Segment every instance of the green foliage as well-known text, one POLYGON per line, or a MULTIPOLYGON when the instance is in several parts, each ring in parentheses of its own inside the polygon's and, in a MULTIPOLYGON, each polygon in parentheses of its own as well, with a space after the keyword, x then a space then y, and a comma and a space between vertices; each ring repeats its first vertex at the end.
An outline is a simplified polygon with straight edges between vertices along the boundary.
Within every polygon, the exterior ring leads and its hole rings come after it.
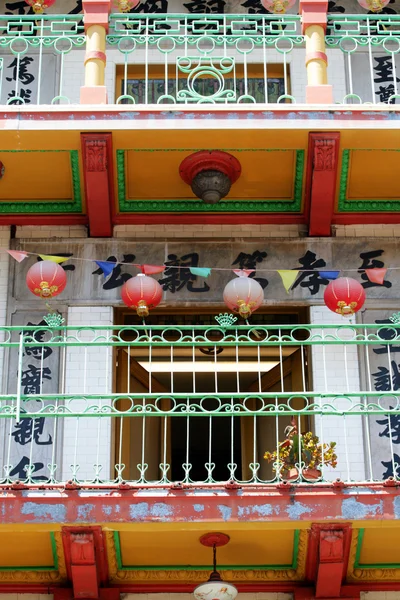
POLYGON ((336 442, 321 443, 318 437, 311 432, 302 433, 298 433, 294 417, 290 426, 286 428, 285 433, 286 439, 278 445, 277 451, 269 452, 265 452, 264 457, 267 461, 274 463, 274 471, 284 475, 294 468, 313 469, 319 469, 322 464, 332 466, 334 469, 337 465, 337 456, 335 452, 336 442))

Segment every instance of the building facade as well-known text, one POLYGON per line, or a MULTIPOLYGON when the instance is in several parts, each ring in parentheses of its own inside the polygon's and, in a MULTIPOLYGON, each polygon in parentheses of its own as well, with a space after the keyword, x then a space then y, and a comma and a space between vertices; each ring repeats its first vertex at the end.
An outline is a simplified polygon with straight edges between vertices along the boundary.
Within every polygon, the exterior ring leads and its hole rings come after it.
MULTIPOLYGON (((400 272, 399 247, 400 219, 400 1, 369 3, 365 9, 355 0, 298 0, 282 15, 278 6, 253 0, 143 0, 132 2, 101 0, 60 0, 37 3, 0 1, 0 76, 0 595, 20 600, 120 599, 137 600, 188 600, 213 571, 213 549, 222 581, 236 586, 240 600, 398 600, 400 596, 400 552, 398 543, 400 510, 400 272), (366 296, 365 305, 346 318, 329 310, 323 297, 332 280, 351 277, 366 296), (163 295, 157 307, 135 311, 120 296, 126 282, 141 281, 139 274, 157 281, 163 295), (66 276, 66 288, 45 293, 31 273, 43 261, 66 276), (245 304, 236 286, 255 292, 245 304)), ((232 589, 225 584, 198 592, 197 600, 234 600, 232 589)))

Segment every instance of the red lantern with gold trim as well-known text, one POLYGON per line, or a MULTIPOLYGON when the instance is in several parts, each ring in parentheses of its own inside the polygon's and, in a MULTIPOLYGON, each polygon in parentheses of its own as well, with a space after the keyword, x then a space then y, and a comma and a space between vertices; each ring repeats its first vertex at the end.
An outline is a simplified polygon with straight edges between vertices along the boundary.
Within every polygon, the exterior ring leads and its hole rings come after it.
POLYGON ((66 286, 67 282, 66 273, 60 265, 51 261, 44 260, 36 263, 28 270, 26 277, 26 282, 28 287, 33 294, 42 298, 52 298, 62 293, 66 286))
POLYGON ((329 283, 324 293, 324 301, 327 307, 332 311, 343 316, 350 316, 356 313, 363 307, 366 297, 365 290, 359 282, 351 278, 341 277, 329 283))
POLYGON ((146 317, 149 315, 149 311, 157 306, 161 302, 163 290, 157 280, 143 274, 139 274, 131 278, 123 285, 121 292, 122 301, 130 308, 135 309, 139 317, 146 317))
POLYGON ((25 0, 25 1, 28 5, 32 7, 35 14, 41 14, 48 8, 55 4, 56 0, 25 0))
POLYGON ((296 1, 297 0, 261 0, 262 6, 270 12, 276 14, 285 14, 287 10, 293 7, 296 1))
POLYGON ((128 13, 133 9, 137 7, 140 2, 140 0, 114 0, 113 5, 118 10, 123 13, 128 13))

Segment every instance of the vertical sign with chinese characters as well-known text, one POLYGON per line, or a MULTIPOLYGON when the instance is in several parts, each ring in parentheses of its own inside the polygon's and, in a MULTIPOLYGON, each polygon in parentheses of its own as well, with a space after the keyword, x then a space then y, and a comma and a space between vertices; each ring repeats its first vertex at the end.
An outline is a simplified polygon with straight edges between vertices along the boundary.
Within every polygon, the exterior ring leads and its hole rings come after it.
MULTIPOLYGON (((365 435, 369 437, 370 443, 370 451, 367 457, 367 474, 372 467, 373 479, 382 480, 392 477, 395 471, 400 477, 400 415, 382 413, 382 415, 369 415, 365 435)), ((365 378, 366 384, 365 388, 375 392, 393 392, 393 397, 379 399, 375 398, 369 401, 388 409, 398 408, 396 397, 399 393, 400 387, 400 344, 391 344, 389 353, 387 344, 383 343, 364 348, 365 378)), ((396 324, 396 312, 392 309, 381 310, 367 309, 363 315, 363 322, 375 324, 380 327, 379 336, 383 341, 392 341, 395 336, 400 334, 400 320, 396 324)))
MULTIPOLYGON (((7 475, 12 479, 25 480, 29 476, 34 482, 48 481, 52 476, 57 477, 52 465, 57 464, 57 439, 61 439, 61 425, 58 421, 56 429, 56 419, 39 415, 35 418, 24 417, 24 413, 40 411, 40 408, 46 405, 46 401, 39 399, 41 395, 58 393, 60 361, 60 348, 46 345, 49 333, 39 328, 46 326, 42 313, 21 311, 14 314, 12 320, 12 325, 37 327, 35 338, 38 344, 24 348, 22 360, 21 381, 21 394, 25 396, 32 396, 32 400, 24 401, 21 408, 21 418, 18 424, 14 419, 2 424, 2 436, 4 441, 2 449, 3 467, 2 478, 7 475)), ((8 393, 14 395, 17 391, 16 387, 18 368, 18 349, 12 347, 10 354, 8 384, 8 393)), ((13 340, 18 341, 18 335, 13 333, 13 340)), ((24 335, 33 335, 26 330, 24 335)), ((47 403, 54 404, 51 400, 47 403)))

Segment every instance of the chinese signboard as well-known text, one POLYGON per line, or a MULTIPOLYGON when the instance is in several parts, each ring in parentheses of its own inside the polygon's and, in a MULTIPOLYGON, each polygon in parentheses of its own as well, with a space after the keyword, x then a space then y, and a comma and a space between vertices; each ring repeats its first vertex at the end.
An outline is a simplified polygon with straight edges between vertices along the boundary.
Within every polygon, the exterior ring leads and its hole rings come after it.
MULTIPOLYGON (((252 269, 252 275, 264 288, 266 301, 290 303, 314 303, 322 298, 329 281, 324 275, 324 270, 338 269, 359 280, 368 293, 368 299, 393 299, 400 296, 400 272, 389 267, 397 265, 400 252, 400 241, 373 240, 366 246, 365 240, 333 240, 263 240, 247 242, 226 242, 222 241, 204 242, 186 240, 172 243, 140 241, 97 241, 73 242, 69 240, 67 249, 63 242, 38 242, 33 249, 32 243, 25 247, 22 241, 15 249, 34 251, 41 254, 70 256, 72 261, 62 264, 68 275, 68 286, 59 298, 59 303, 74 302, 120 304, 120 289, 126 280, 138 273, 138 268, 134 264, 166 265, 164 272, 157 276, 164 291, 165 302, 221 302, 223 288, 233 276, 232 269, 252 269), (285 291, 276 269, 292 269, 300 271, 289 295, 285 291), (389 268, 384 285, 370 282, 364 270, 369 268, 389 268), (107 278, 93 260, 107 261, 117 264, 107 278), (212 268, 210 277, 204 278, 192 273, 190 268, 212 268)), ((16 266, 15 297, 19 303, 32 302, 32 296, 25 284, 26 272, 36 259, 32 256, 16 266)))

